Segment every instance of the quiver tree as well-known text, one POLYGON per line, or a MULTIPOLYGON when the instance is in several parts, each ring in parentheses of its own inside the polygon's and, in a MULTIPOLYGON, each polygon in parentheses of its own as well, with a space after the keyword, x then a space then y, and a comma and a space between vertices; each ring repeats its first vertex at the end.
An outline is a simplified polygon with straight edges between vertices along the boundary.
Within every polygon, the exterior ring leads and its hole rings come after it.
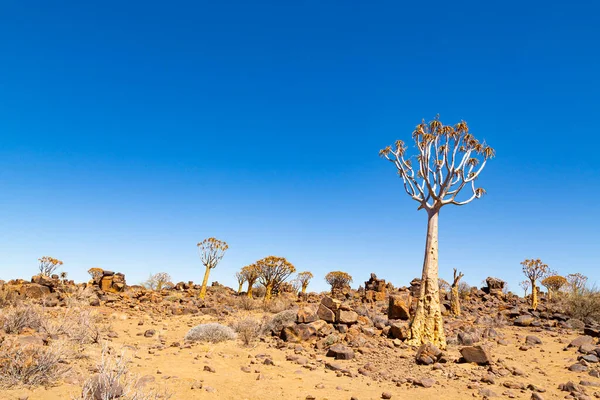
POLYGON ((258 268, 255 263, 242 268, 241 273, 248 285, 247 297, 253 298, 253 287, 259 276, 259 272, 258 268))
POLYGON ((235 273, 235 276, 239 286, 238 285, 238 289, 237 293, 238 295, 242 292, 243 286, 244 282, 245 284, 246 279, 243 273, 241 271, 235 273))
POLYGON ((454 271, 453 282, 451 286, 451 313, 455 316, 460 316, 461 314, 459 295, 459 282, 464 275, 461 271, 457 276, 457 269, 455 268, 452 270, 454 271))
POLYGON ((287 260, 283 257, 272 256, 268 256, 256 262, 255 264, 258 270, 258 280, 265 288, 265 301, 269 301, 272 296, 273 288, 278 287, 297 269, 287 260))
POLYGON ((582 292, 586 285, 588 278, 580 273, 576 273, 574 274, 570 274, 566 276, 569 286, 572 292, 572 294, 577 295, 582 292))
POLYGON ((428 219, 425 252, 422 273, 422 282, 415 314, 411 322, 408 336, 410 344, 418 345, 429 342, 443 349, 446 343, 440 306, 438 276, 438 219, 440 210, 443 206, 452 205, 463 206, 484 195, 485 190, 474 185, 489 159, 494 156, 494 150, 483 142, 478 141, 469 131, 467 123, 462 121, 454 126, 444 125, 437 117, 429 123, 423 122, 417 126, 412 135, 417 149, 417 155, 409 157, 405 157, 406 147, 403 141, 399 140, 392 146, 388 146, 380 151, 379 155, 393 163, 408 195, 419 204, 418 208, 426 211, 428 219), (461 194, 464 189, 471 192, 463 198, 461 194))
POLYGON ((51 276, 54 272, 59 266, 63 265, 63 261, 47 256, 45 256, 38 259, 39 263, 39 267, 40 275, 47 276, 51 276))
POLYGON ((313 277, 312 273, 308 271, 299 272, 296 279, 300 285, 301 289, 301 293, 304 294, 306 293, 306 290, 310 281, 313 277))
POLYGON ((202 240, 204 241, 197 243, 198 249, 202 263, 205 267, 205 272, 199 296, 202 300, 206 295, 206 290, 210 272, 210 270, 216 267, 223 257, 229 245, 224 241, 219 240, 213 237, 202 240))
POLYGON ((538 280, 543 279, 547 275, 548 271, 548 265, 544 264, 540 259, 527 259, 521 262, 523 272, 529 280, 531 284, 531 294, 532 292, 531 306, 533 310, 536 310, 538 305, 538 292, 536 284, 538 280))
POLYGON ((529 289, 531 285, 530 281, 528 280, 524 280, 519 283, 519 285, 524 291, 524 297, 527 297, 527 294, 529 289))
POLYGON ((548 299, 551 300, 553 293, 558 293, 562 287, 568 283, 566 278, 562 276, 557 275, 549 276, 541 281, 542 285, 547 288, 548 292, 548 299))
POLYGON ((336 292, 340 291, 349 286, 352 281, 352 277, 348 273, 341 271, 333 271, 328 273, 325 277, 326 282, 331 286, 331 293, 332 295, 336 292))

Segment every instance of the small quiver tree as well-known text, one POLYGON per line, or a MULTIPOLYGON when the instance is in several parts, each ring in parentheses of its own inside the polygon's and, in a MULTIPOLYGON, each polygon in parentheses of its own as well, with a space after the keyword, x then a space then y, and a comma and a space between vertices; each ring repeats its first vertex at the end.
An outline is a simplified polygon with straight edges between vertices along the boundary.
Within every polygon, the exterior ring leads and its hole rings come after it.
POLYGON ((546 275, 548 271, 548 265, 544 264, 540 259, 527 259, 521 262, 523 272, 529 280, 531 284, 531 294, 532 292, 531 306, 533 310, 536 310, 538 305, 538 292, 536 284, 538 280, 543 279, 546 275))
POLYGON ((528 291, 531 285, 531 282, 528 280, 524 280, 519 283, 519 285, 524 291, 524 296, 526 299, 528 291))
POLYGON ((581 293, 585 289, 588 278, 584 275, 580 273, 576 273, 574 274, 570 274, 565 277, 569 285, 570 290, 573 295, 577 295, 581 293))
POLYGON ((210 271, 216 267, 223 257, 229 245, 224 241, 219 240, 213 237, 211 237, 197 244, 199 253, 202 263, 205 267, 205 272, 199 296, 203 300, 206 295, 206 290, 208 282, 210 271))
POLYGON ((568 283, 566 278, 562 276, 557 275, 549 276, 541 281, 542 285, 547 288, 548 294, 548 300, 551 300, 553 295, 559 292, 562 287, 568 283))
POLYGON ((50 277, 59 266, 63 265, 62 261, 52 257, 45 256, 38 259, 39 263, 39 267, 40 275, 46 276, 50 277))
POLYGON ((462 121, 454 126, 443 125, 438 117, 428 123, 424 121, 415 128, 412 135, 418 152, 416 156, 405 158, 406 146, 402 140, 396 141, 394 145, 380 150, 380 156, 393 163, 408 195, 419 204, 418 209, 426 210, 428 219, 425 252, 422 273, 421 287, 415 314, 410 324, 408 344, 418 346, 429 342, 445 350, 446 344, 439 296, 438 267, 438 219, 441 208, 447 205, 465 205, 476 199, 480 198, 486 193, 483 188, 474 186, 476 181, 489 159, 495 155, 494 149, 479 141, 470 133, 467 123, 462 121), (470 194, 461 199, 459 195, 466 186, 470 194))
POLYGON ((333 271, 328 273, 325 277, 326 282, 331 286, 331 294, 333 295, 338 292, 349 286, 352 281, 352 277, 348 273, 341 271, 333 271))
POLYGON ((238 285, 238 289, 237 293, 238 295, 242 292, 243 286, 244 282, 245 284, 246 279, 242 271, 240 271, 235 273, 235 276, 239 286, 238 285))
POLYGON ((301 288, 301 292, 303 295, 307 293, 306 292, 308 285, 310 281, 313 277, 312 273, 308 271, 306 271, 298 273, 296 280, 297 279, 299 283, 301 288))
POLYGON ((248 285, 247 297, 253 298, 253 287, 259 276, 259 272, 258 268, 255 263, 242 268, 241 273, 248 285))
POLYGON ((92 283, 95 284, 100 284, 100 282, 103 276, 104 272, 104 270, 100 268, 96 267, 92 267, 87 271, 90 275, 92 279, 92 283))
POLYGON ((464 275, 461 271, 457 276, 457 270, 458 269, 454 268, 453 282, 451 286, 451 311, 452 315, 457 316, 457 317, 461 315, 460 301, 459 290, 459 282, 464 275))
POLYGON ((272 296, 273 288, 280 285, 293 273, 295 272, 295 267, 287 260, 283 257, 272 256, 268 256, 256 262, 256 266, 258 270, 258 280, 265 288, 265 301, 271 300, 272 296))

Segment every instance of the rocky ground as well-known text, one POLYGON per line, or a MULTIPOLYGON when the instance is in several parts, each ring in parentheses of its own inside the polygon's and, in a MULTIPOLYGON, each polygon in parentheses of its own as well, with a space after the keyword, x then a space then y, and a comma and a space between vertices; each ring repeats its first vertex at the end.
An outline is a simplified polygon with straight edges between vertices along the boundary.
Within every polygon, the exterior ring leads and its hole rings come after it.
MULTIPOLYGON (((87 388, 97 388, 87 398, 184 399, 353 399, 438 399, 491 398, 542 399, 565 398, 584 399, 600 397, 600 347, 597 342, 600 332, 591 321, 572 320, 552 303, 543 301, 537 311, 529 310, 525 299, 503 293, 501 281, 489 278, 487 287, 464 294, 462 317, 444 317, 449 347, 443 352, 431 346, 412 348, 403 342, 419 283, 416 279, 409 287, 396 289, 373 275, 360 291, 346 291, 334 297, 314 293, 300 297, 284 292, 269 304, 248 298, 218 284, 211 286, 205 301, 197 299, 198 286, 184 282, 158 292, 126 286, 123 277, 109 272, 81 285, 45 277, 35 277, 30 281, 13 281, 1 284, 2 299, 0 341, 0 399, 79 399, 87 388), (208 323, 217 323, 237 329, 237 338, 217 343, 184 340, 191 327, 208 323), (106 384, 100 377, 117 376, 116 384, 106 384), (47 377, 47 381, 34 379, 36 371, 47 377), (51 364, 48 354, 58 354, 51 364), (53 369, 42 369, 44 361, 53 369)), ((449 307, 447 295, 441 295, 445 310, 449 307)))

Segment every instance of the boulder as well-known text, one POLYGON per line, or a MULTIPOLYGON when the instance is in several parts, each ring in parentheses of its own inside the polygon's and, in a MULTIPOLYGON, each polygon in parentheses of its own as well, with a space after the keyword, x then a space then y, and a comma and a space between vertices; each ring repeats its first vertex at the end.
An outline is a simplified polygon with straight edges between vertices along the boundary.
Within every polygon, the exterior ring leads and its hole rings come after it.
POLYGON ((405 323, 403 323, 398 322, 391 325, 390 326, 388 335, 392 338, 395 339, 404 340, 408 338, 408 325, 405 323))
POLYGON ((45 297, 49 295, 51 291, 49 287, 47 286, 35 283, 31 283, 21 286, 19 291, 20 295, 26 298, 31 299, 39 299, 45 297))
POLYGON ((410 313, 411 297, 409 292, 403 292, 399 294, 390 295, 389 299, 388 312, 388 319, 393 320, 391 319, 410 320, 410 313))
POLYGON ((335 314, 332 310, 327 307, 322 303, 321 303, 317 311, 317 316, 322 320, 332 323, 335 321, 335 314))
POLYGON ((315 312, 308 308, 303 308, 298 310, 297 315, 296 321, 299 323, 308 323, 313 322, 318 320, 319 318, 315 312))
POLYGON ((328 357, 334 357, 335 359, 348 360, 354 358, 354 351, 351 349, 341 344, 336 344, 332 346, 331 346, 328 351, 326 355, 328 357))
POLYGON ((534 317, 530 315, 521 315, 514 320, 514 325, 524 327, 530 326, 534 321, 534 317))
POLYGON ((415 358, 417 363, 421 364, 430 365, 436 363, 441 358, 443 354, 441 350, 434 345, 430 343, 424 343, 418 348, 415 358))
POLYGON ((358 318, 358 314, 356 312, 352 311, 338 310, 336 313, 336 322, 341 324, 350 325, 356 323, 358 318))
POLYGON ((479 346, 469 346, 461 348, 460 352, 465 362, 470 363, 475 363, 479 365, 488 365, 492 363, 491 356, 488 351, 483 348, 484 347, 477 345, 479 346))
POLYGON ((327 308, 332 311, 334 311, 338 310, 341 306, 341 301, 333 298, 329 296, 326 296, 322 298, 321 303, 323 305, 327 308))

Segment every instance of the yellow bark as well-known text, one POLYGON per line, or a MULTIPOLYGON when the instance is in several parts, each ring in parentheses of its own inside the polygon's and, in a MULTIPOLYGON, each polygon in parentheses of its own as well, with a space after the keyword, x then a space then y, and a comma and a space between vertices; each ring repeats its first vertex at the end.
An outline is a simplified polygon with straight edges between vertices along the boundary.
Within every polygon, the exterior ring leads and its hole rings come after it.
POLYGON ((202 299, 204 299, 206 295, 208 279, 209 279, 210 268, 208 266, 205 271, 204 277, 199 296, 202 299))

